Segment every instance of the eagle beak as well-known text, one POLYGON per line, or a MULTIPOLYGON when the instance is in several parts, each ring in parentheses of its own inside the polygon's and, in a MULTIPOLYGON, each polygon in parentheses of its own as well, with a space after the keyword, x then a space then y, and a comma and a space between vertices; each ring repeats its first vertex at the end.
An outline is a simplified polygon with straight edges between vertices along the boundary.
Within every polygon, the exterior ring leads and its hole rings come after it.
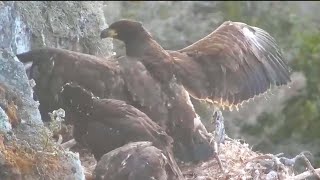
POLYGON ((114 29, 110 29, 108 28, 106 29, 105 29, 101 32, 100 37, 101 39, 111 37, 109 38, 113 38, 117 36, 118 35, 116 31, 114 29))

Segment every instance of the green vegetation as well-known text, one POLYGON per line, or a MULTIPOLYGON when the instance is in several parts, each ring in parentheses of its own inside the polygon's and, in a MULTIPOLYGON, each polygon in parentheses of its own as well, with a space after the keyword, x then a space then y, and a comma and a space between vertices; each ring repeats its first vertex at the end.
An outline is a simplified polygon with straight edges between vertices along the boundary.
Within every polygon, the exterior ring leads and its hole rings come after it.
POLYGON ((320 131, 319 133, 320 125, 320 69, 320 32, 311 32, 305 31, 299 38, 301 43, 299 52, 294 58, 292 62, 292 66, 295 71, 299 71, 303 72, 306 77, 306 89, 299 95, 289 100, 286 106, 283 111, 285 115, 285 120, 288 125, 288 134, 285 135, 290 135, 296 132, 301 132, 299 135, 299 140, 303 141, 307 141, 311 139, 320 138, 320 131))

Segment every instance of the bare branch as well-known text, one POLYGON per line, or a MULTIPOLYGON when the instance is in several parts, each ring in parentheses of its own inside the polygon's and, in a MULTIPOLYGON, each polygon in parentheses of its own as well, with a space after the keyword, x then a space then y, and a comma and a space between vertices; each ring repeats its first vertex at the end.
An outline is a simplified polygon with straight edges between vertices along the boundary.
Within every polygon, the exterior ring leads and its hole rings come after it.
POLYGON ((75 145, 76 143, 75 139, 72 139, 60 145, 64 148, 67 149, 69 149, 75 145))
POLYGON ((314 169, 314 172, 310 171, 311 170, 302 173, 293 177, 288 178, 285 180, 303 180, 309 177, 316 176, 314 175, 320 173, 320 168, 316 169, 314 169))

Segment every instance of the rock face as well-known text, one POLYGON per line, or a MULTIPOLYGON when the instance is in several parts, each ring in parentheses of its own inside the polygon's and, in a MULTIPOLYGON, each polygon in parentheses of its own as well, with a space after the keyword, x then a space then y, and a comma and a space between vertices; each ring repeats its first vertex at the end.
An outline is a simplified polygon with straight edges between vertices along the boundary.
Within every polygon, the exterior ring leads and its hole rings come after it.
POLYGON ((21 62, 17 61, 15 57, 5 50, 0 50, 0 67, 2 67, 0 74, 1 83, 0 84, 1 109, 0 128, 0 157, 2 160, 0 164, 1 174, 1 178, 8 179, 36 179, 44 176, 57 178, 72 179, 76 177, 79 179, 84 179, 83 171, 78 156, 71 152, 54 149, 55 142, 52 141, 47 133, 46 128, 43 124, 38 109, 38 103, 33 100, 32 95, 32 90, 25 72, 24 66, 21 62), (51 170, 58 170, 59 174, 51 170), (38 174, 39 170, 42 172, 38 174))
POLYGON ((92 54, 99 56, 110 56, 112 45, 107 39, 104 43, 99 38, 100 30, 107 27, 101 8, 103 3, 97 2, 18 2, 12 1, 10 2, 0 1, 0 8, 0 110, 0 177, 5 180, 18 179, 41 179, 45 178, 54 179, 84 179, 84 171, 81 165, 78 155, 68 151, 62 150, 52 139, 50 135, 50 130, 45 127, 43 123, 38 109, 39 103, 33 100, 33 92, 32 87, 34 82, 28 80, 24 65, 15 57, 15 54, 22 53, 35 48, 47 46, 52 47, 57 47, 92 54))
MULTIPOLYGON (((15 7, 17 15, 21 16, 19 19, 26 23, 26 28, 21 28, 22 32, 31 34, 32 36, 30 44, 32 49, 45 46, 62 48, 81 52, 101 56, 108 56, 112 47, 112 43, 106 43, 100 40, 99 34, 100 30, 107 27, 107 25, 101 10, 102 4, 103 3, 79 2, 16 2, 15 7)), ((14 52, 18 54, 23 52, 14 52)))

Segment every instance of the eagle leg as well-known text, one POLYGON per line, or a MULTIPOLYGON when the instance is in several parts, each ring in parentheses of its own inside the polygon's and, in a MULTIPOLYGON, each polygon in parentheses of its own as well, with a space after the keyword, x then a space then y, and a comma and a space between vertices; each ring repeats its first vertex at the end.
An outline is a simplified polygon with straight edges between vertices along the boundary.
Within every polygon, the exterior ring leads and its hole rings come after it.
POLYGON ((215 131, 214 136, 215 137, 211 138, 210 143, 212 143, 213 141, 214 156, 218 162, 220 168, 224 173, 224 169, 221 161, 219 157, 219 148, 221 143, 224 143, 225 139, 228 138, 226 134, 225 133, 224 118, 221 111, 218 109, 219 110, 215 110, 215 111, 213 114, 215 121, 215 131))
POLYGON ((220 143, 224 143, 225 139, 227 135, 225 133, 224 118, 221 111, 220 110, 216 110, 218 111, 215 111, 213 115, 215 118, 215 133, 214 137, 215 141, 218 145, 219 148, 220 143))

